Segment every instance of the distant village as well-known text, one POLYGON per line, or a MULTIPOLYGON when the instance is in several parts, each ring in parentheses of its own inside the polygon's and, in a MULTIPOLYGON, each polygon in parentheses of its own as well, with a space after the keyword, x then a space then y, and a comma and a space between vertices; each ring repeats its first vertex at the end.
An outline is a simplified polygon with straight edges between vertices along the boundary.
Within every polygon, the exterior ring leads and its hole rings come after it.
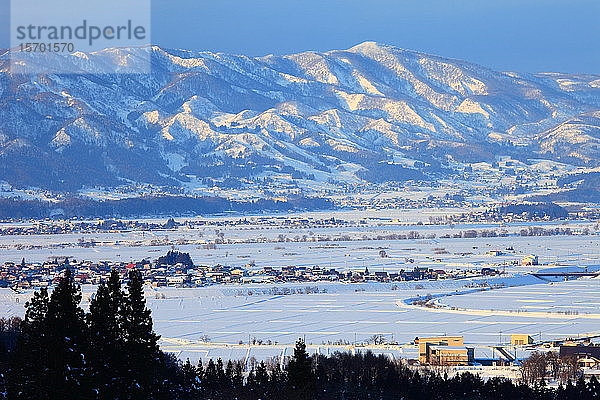
MULTIPOLYGON (((5 226, 0 226, 0 236, 21 235, 66 234, 77 233, 81 234, 111 232, 151 232, 184 229, 192 230, 207 227, 229 227, 250 226, 263 228, 274 227, 300 228, 345 227, 356 227, 375 226, 392 223, 409 226, 434 225, 451 226, 458 224, 491 223, 508 224, 526 222, 541 222, 557 220, 566 221, 600 221, 600 211, 584 209, 568 211, 551 203, 545 204, 525 204, 500 206, 495 208, 440 216, 430 216, 427 222, 405 222, 388 218, 371 218, 367 217, 357 220, 346 220, 338 218, 321 218, 281 215, 242 217, 234 213, 221 216, 226 218, 190 218, 185 220, 170 218, 166 218, 162 222, 158 220, 132 219, 108 219, 86 220, 79 218, 50 218, 43 220, 0 220, 5 226)), ((568 228, 550 231, 539 227, 534 227, 538 231, 532 235, 550 236, 555 235, 589 234, 600 229, 597 223, 593 228, 576 232, 568 228)), ((449 207, 446 203, 438 204, 440 199, 430 196, 419 202, 420 207, 389 207, 393 208, 414 209, 426 207, 449 207)), ((527 232, 517 232, 522 236, 532 236, 527 232)), ((381 206, 374 206, 371 210, 382 210, 381 206)), ((501 231, 496 236, 503 236, 501 231)))
POLYGON ((9 287, 15 290, 22 290, 50 286, 56 283, 65 269, 69 268, 73 271, 76 282, 80 284, 98 284, 102 281, 108 279, 111 269, 117 269, 125 279, 128 270, 139 269, 142 273, 146 284, 155 287, 199 287, 218 284, 233 284, 323 282, 342 282, 346 283, 414 281, 423 280, 458 279, 473 277, 500 275, 502 271, 492 268, 484 268, 476 270, 448 270, 417 267, 410 269, 399 268, 397 272, 371 271, 367 268, 363 270, 342 271, 332 268, 326 268, 319 266, 307 267, 301 266, 267 267, 259 268, 251 264, 241 267, 217 265, 213 266, 195 266, 188 254, 170 250, 165 256, 160 257, 155 261, 144 260, 138 263, 78 261, 74 259, 56 259, 42 263, 29 263, 24 260, 20 263, 6 262, 0 269, 0 287, 9 287))

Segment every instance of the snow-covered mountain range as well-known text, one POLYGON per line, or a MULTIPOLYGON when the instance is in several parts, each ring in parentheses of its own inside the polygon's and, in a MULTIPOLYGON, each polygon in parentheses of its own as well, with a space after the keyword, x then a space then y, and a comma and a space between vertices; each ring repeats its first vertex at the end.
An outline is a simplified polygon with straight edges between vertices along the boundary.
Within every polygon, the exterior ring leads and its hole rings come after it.
POLYGON ((324 182, 346 182, 421 179, 447 172, 456 165, 491 160, 503 154, 517 159, 542 158, 580 165, 600 166, 600 75, 528 74, 498 72, 468 62, 444 58, 370 42, 366 42, 346 50, 259 57, 163 49, 155 46, 129 49, 109 49, 95 54, 77 54, 56 61, 72 63, 90 74, 70 75, 41 74, 15 75, 9 72, 9 51, 0 54, 0 180, 14 186, 69 190, 92 186, 117 186, 125 183, 171 185, 211 178, 229 184, 233 182, 257 182, 273 176, 324 182), (149 75, 94 75, 101 65, 135 64, 146 51, 151 53, 153 73, 149 75))

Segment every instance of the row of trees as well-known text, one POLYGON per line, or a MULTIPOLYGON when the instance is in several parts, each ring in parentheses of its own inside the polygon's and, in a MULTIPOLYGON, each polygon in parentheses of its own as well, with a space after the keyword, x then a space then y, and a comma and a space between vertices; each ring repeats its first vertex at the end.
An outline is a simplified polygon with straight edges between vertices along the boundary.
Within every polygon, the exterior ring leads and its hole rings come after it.
POLYGON ((135 217, 141 215, 189 215, 214 214, 229 211, 254 211, 275 210, 279 211, 333 209, 333 204, 329 199, 313 197, 299 197, 283 200, 261 199, 249 201, 238 201, 230 200, 220 197, 192 197, 181 195, 151 196, 99 201, 77 197, 67 198, 58 202, 49 202, 38 200, 23 200, 15 198, 0 198, 0 218, 7 219, 41 219, 53 216, 54 210, 61 210, 61 216, 68 217, 135 217))
POLYGON ((467 400, 471 399, 584 400, 600 399, 600 384, 594 379, 587 383, 582 379, 555 390, 546 388, 542 381, 533 385, 518 384, 502 379, 485 380, 468 373, 451 377, 430 371, 418 371, 381 355, 338 353, 331 356, 310 356, 303 341, 297 341, 293 356, 287 364, 262 362, 248 366, 238 361, 209 360, 207 364, 182 363, 161 351, 158 346, 159 337, 154 333, 151 314, 145 304, 141 274, 137 271, 130 272, 126 288, 122 288, 118 274, 113 271, 108 281, 100 285, 86 314, 80 306, 81 290, 74 284, 71 272, 67 271, 50 295, 45 289, 36 293, 27 305, 25 320, 0 320, 0 400, 26 399, 47 400, 69 399, 220 400, 339 400, 346 399, 467 400))
POLYGON ((559 357, 556 352, 536 352, 532 353, 528 359, 524 360, 520 367, 521 379, 526 383, 531 385, 544 383, 546 379, 556 380, 564 383, 581 375, 581 370, 575 357, 559 357))
POLYGON ((428 370, 417 371, 384 356, 368 352, 363 354, 337 353, 330 356, 309 356, 301 339, 296 345, 293 357, 284 369, 277 363, 258 363, 248 374, 244 374, 242 364, 229 362, 224 366, 222 360, 210 361, 205 368, 201 362, 197 367, 186 361, 182 368, 185 378, 177 399, 186 400, 204 399, 211 400, 280 400, 336 400, 357 399, 390 400, 395 399, 418 400, 600 400, 600 385, 594 377, 587 384, 581 377, 574 385, 571 381, 557 389, 549 389, 543 384, 528 385, 524 383, 516 384, 509 380, 496 378, 485 381, 476 375, 465 373, 450 377, 428 370))

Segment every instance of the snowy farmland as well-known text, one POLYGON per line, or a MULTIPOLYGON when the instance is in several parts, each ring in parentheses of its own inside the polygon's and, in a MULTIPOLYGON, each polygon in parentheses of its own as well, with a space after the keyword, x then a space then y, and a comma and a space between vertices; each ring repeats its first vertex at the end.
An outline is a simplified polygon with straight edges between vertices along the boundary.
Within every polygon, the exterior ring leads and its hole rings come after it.
MULTIPOLYGON (((259 350, 271 356, 286 352, 286 347, 278 348, 275 344, 291 345, 298 337, 304 337, 315 351, 327 352, 339 349, 334 344, 366 343, 373 335, 382 335, 389 341, 408 344, 417 336, 422 337, 444 335, 464 336, 467 344, 476 345, 481 352, 485 347, 509 342, 511 334, 521 333, 533 336, 537 341, 600 334, 600 315, 555 314, 555 308, 571 309, 575 298, 583 302, 586 295, 591 299, 587 304, 598 309, 597 300, 600 295, 600 279, 594 279, 548 284, 531 277, 504 278, 506 284, 523 285, 515 287, 471 294, 443 297, 444 301, 462 301, 467 306, 478 308, 478 312, 449 313, 433 308, 405 308, 399 305, 404 299, 432 294, 452 294, 479 281, 464 282, 454 281, 443 282, 403 283, 399 285, 348 285, 332 284, 318 286, 327 293, 282 295, 262 293, 270 291, 271 287, 258 286, 243 289, 228 287, 221 290, 201 289, 185 291, 163 291, 165 299, 149 299, 155 315, 156 328, 163 336, 163 345, 165 349, 193 359, 201 357, 230 357, 247 349, 234 344, 256 339, 273 346, 252 348, 252 356, 260 358, 259 350), (507 310, 519 310, 524 300, 552 298, 552 305, 544 309, 537 302, 536 314, 521 313, 505 314, 495 312, 499 307, 485 301, 491 295, 507 310)), ((383 351, 398 357, 414 357, 415 348, 408 346, 383 351)))
MULTIPOLYGON (((466 298, 465 302, 480 309, 479 313, 449 313, 433 308, 403 308, 398 303, 407 298, 432 294, 450 294, 478 282, 462 282, 458 281, 415 283, 402 283, 392 290, 393 285, 328 285, 321 287, 328 293, 285 295, 263 295, 259 287, 237 291, 233 288, 203 296, 203 289, 174 293, 172 297, 149 300, 155 313, 156 327, 163 336, 164 344, 173 350, 190 351, 206 337, 215 343, 247 343, 249 338, 291 345, 298 337, 305 337, 307 343, 315 345, 364 342, 374 335, 384 335, 389 342, 409 343, 417 336, 457 335, 464 336, 467 343, 482 345, 492 345, 509 342, 509 334, 529 334, 537 340, 546 340, 600 333, 600 315, 588 319, 581 315, 549 314, 536 314, 516 313, 512 315, 496 314, 478 299, 493 295, 507 310, 518 309, 523 303, 519 291, 535 297, 536 292, 543 298, 561 293, 561 297, 553 297, 553 307, 569 306, 580 287, 572 282, 562 282, 549 285, 533 277, 509 278, 506 283, 524 286, 458 296, 445 297, 444 301, 466 298)), ((586 295, 600 297, 600 280, 585 280, 586 295)))
MULTIPOLYGON (((447 210, 429 210, 425 213, 393 211, 389 216, 378 213, 336 213, 334 217, 354 222, 349 225, 296 227, 281 225, 262 226, 251 223, 220 226, 228 217, 211 218, 209 225, 194 229, 184 228, 168 231, 15 236, 0 236, 0 262, 20 262, 23 257, 29 262, 41 262, 58 256, 97 262, 103 260, 128 261, 155 259, 175 246, 178 250, 189 253, 197 265, 255 266, 250 268, 297 266, 335 268, 339 270, 366 269, 391 273, 416 267, 451 270, 479 270, 487 266, 507 272, 500 278, 351 284, 331 283, 218 285, 199 288, 147 288, 147 299, 164 349, 193 360, 206 357, 239 358, 264 358, 285 354, 299 337, 304 337, 311 351, 327 352, 346 349, 352 344, 363 344, 377 334, 387 341, 408 345, 416 336, 463 335, 467 344, 476 345, 477 352, 492 351, 489 346, 508 342, 512 333, 530 334, 538 341, 600 333, 600 278, 551 283, 526 274, 540 269, 572 267, 590 271, 600 270, 600 237, 595 222, 537 222, 532 225, 547 228, 569 228, 576 232, 586 229, 591 233, 562 236, 521 236, 516 233, 529 224, 474 224, 450 226, 415 225, 413 221, 425 221, 428 216, 451 212, 447 210), (443 238, 469 229, 507 231, 507 237, 443 238), (537 255, 542 266, 521 266, 517 261, 529 254, 537 255), (387 235, 403 234, 411 231, 418 232, 420 239, 381 239, 387 235), (416 306, 408 299, 433 297, 434 307, 416 306), (81 238, 98 242, 94 247, 78 246, 81 238), (495 286, 506 286, 495 290, 476 291, 495 286), (362 225, 358 220, 369 217, 368 223, 362 225)), ((32 292, 16 293, 9 289, 0 289, 0 316, 23 316, 25 303, 32 292)), ((415 346, 395 346, 391 349, 371 347, 395 357, 415 357, 415 346)), ((96 288, 84 285, 84 308, 96 288)), ((327 218, 332 214, 314 214, 300 215, 309 218, 327 218)))
MULTIPOLYGON (((507 264, 502 268, 508 272, 523 272, 531 270, 510 264, 528 254, 537 254, 542 263, 556 263, 586 266, 600 264, 600 236, 596 234, 546 237, 516 235, 525 224, 512 224, 502 227, 497 224, 475 224, 450 226, 408 225, 381 220, 368 226, 356 226, 294 228, 282 226, 270 227, 247 225, 228 227, 213 226, 197 229, 182 229, 171 231, 48 235, 20 236, 0 236, 0 262, 20 262, 24 256, 28 262, 42 262, 49 259, 66 257, 97 262, 102 260, 137 261, 157 258, 175 246, 178 250, 189 253, 197 264, 240 266, 254 264, 258 267, 309 266, 342 269, 363 269, 367 267, 372 271, 396 272, 409 259, 416 265, 438 269, 479 269, 485 266, 507 264), (506 237, 470 238, 441 238, 442 235, 453 235, 466 230, 485 230, 498 230, 505 229, 512 233, 506 237), (420 234, 421 239, 388 239, 394 235, 406 235, 412 232, 420 234), (96 241, 94 247, 82 247, 79 242, 96 241), (486 253, 497 250, 503 251, 503 255, 491 256, 486 253), (386 257, 380 257, 380 250, 385 251, 386 257), (217 237, 224 243, 215 244, 217 237)), ((560 223, 536 223, 547 228, 568 227, 574 230, 591 227, 591 223, 582 222, 560 223)))
POLYGON ((543 313, 552 315, 552 317, 563 317, 570 320, 574 317, 596 319, 600 324, 600 278, 582 279, 550 284, 508 288, 502 290, 448 297, 443 299, 442 304, 462 310, 484 309, 493 312, 515 312, 525 316, 543 313))
MULTIPOLYGON (((242 359, 250 356, 259 359, 283 355, 299 337, 304 337, 313 351, 326 352, 346 349, 350 344, 367 342, 373 335, 383 335, 387 341, 408 344, 416 337, 450 335, 465 336, 465 343, 477 346, 479 353, 492 345, 509 342, 511 334, 529 334, 538 341, 600 333, 600 316, 597 311, 600 295, 600 279, 587 279, 549 284, 531 276, 488 279, 490 285, 501 283, 513 287, 459 295, 455 294, 483 284, 483 280, 403 282, 395 284, 353 284, 323 283, 311 285, 269 285, 217 286, 193 289, 161 288, 147 290, 148 304, 152 311, 157 332, 162 336, 161 344, 164 349, 175 353, 182 358, 196 359, 210 357, 242 359), (451 310, 404 305, 405 300, 413 297, 446 294, 439 302, 456 307, 451 310), (556 310, 579 310, 579 314, 560 313, 556 310), (249 341, 256 344, 249 349, 249 341)), ((0 289, 2 315, 22 315, 26 294, 18 295, 7 289, 0 289)), ((415 357, 415 347, 399 347, 377 350, 397 357, 415 357)), ((84 301, 88 300, 94 288, 84 286, 84 301)))

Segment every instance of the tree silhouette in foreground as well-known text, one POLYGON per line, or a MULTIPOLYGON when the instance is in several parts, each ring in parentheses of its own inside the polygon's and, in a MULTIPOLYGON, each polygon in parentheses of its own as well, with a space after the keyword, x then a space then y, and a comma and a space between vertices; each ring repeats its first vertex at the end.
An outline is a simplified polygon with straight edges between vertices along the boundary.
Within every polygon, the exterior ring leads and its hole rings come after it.
POLYGON ((312 360, 306 350, 305 342, 300 338, 296 343, 294 350, 294 354, 288 365, 287 371, 288 375, 288 387, 290 399, 304 400, 313 398, 314 386, 314 379, 312 367, 312 360))
POLYGON ((50 391, 53 383, 49 378, 48 363, 49 355, 47 343, 47 330, 46 323, 49 299, 47 290, 43 288, 38 292, 34 293, 32 299, 26 303, 26 309, 25 318, 21 325, 21 331, 16 342, 16 346, 11 355, 12 361, 10 367, 7 381, 8 391, 13 399, 37 399, 44 400, 50 398, 50 391))
POLYGON ((46 319, 46 342, 49 354, 47 366, 50 380, 56 384, 52 394, 56 398, 68 398, 75 393, 80 393, 81 398, 89 398, 92 394, 88 392, 86 356, 87 348, 86 325, 84 319, 84 312, 79 305, 82 297, 80 288, 74 283, 71 270, 67 269, 50 297, 46 319))
POLYGON ((104 399, 121 399, 126 389, 124 378, 125 374, 125 356, 126 352, 124 328, 125 295, 122 290, 119 275, 116 270, 112 270, 108 281, 100 284, 95 295, 90 303, 90 313, 86 316, 89 327, 89 341, 90 345, 89 354, 90 365, 96 387, 97 397, 104 399))
POLYGON ((74 284, 71 271, 67 269, 49 298, 45 288, 35 293, 31 301, 26 304, 27 310, 13 357, 14 361, 8 385, 15 399, 64 399, 72 397, 74 393, 81 399, 91 398, 85 354, 87 349, 86 326, 84 322, 84 312, 79 306, 81 295, 79 287, 74 284))
POLYGON ((124 305, 123 319, 126 356, 125 365, 127 369, 126 374, 129 378, 127 385, 127 389, 132 399, 145 399, 150 398, 151 394, 156 391, 156 387, 160 382, 159 370, 162 362, 158 344, 159 336, 154 333, 151 312, 146 306, 144 295, 142 274, 137 270, 132 270, 129 274, 129 280, 127 284, 127 295, 124 305))

